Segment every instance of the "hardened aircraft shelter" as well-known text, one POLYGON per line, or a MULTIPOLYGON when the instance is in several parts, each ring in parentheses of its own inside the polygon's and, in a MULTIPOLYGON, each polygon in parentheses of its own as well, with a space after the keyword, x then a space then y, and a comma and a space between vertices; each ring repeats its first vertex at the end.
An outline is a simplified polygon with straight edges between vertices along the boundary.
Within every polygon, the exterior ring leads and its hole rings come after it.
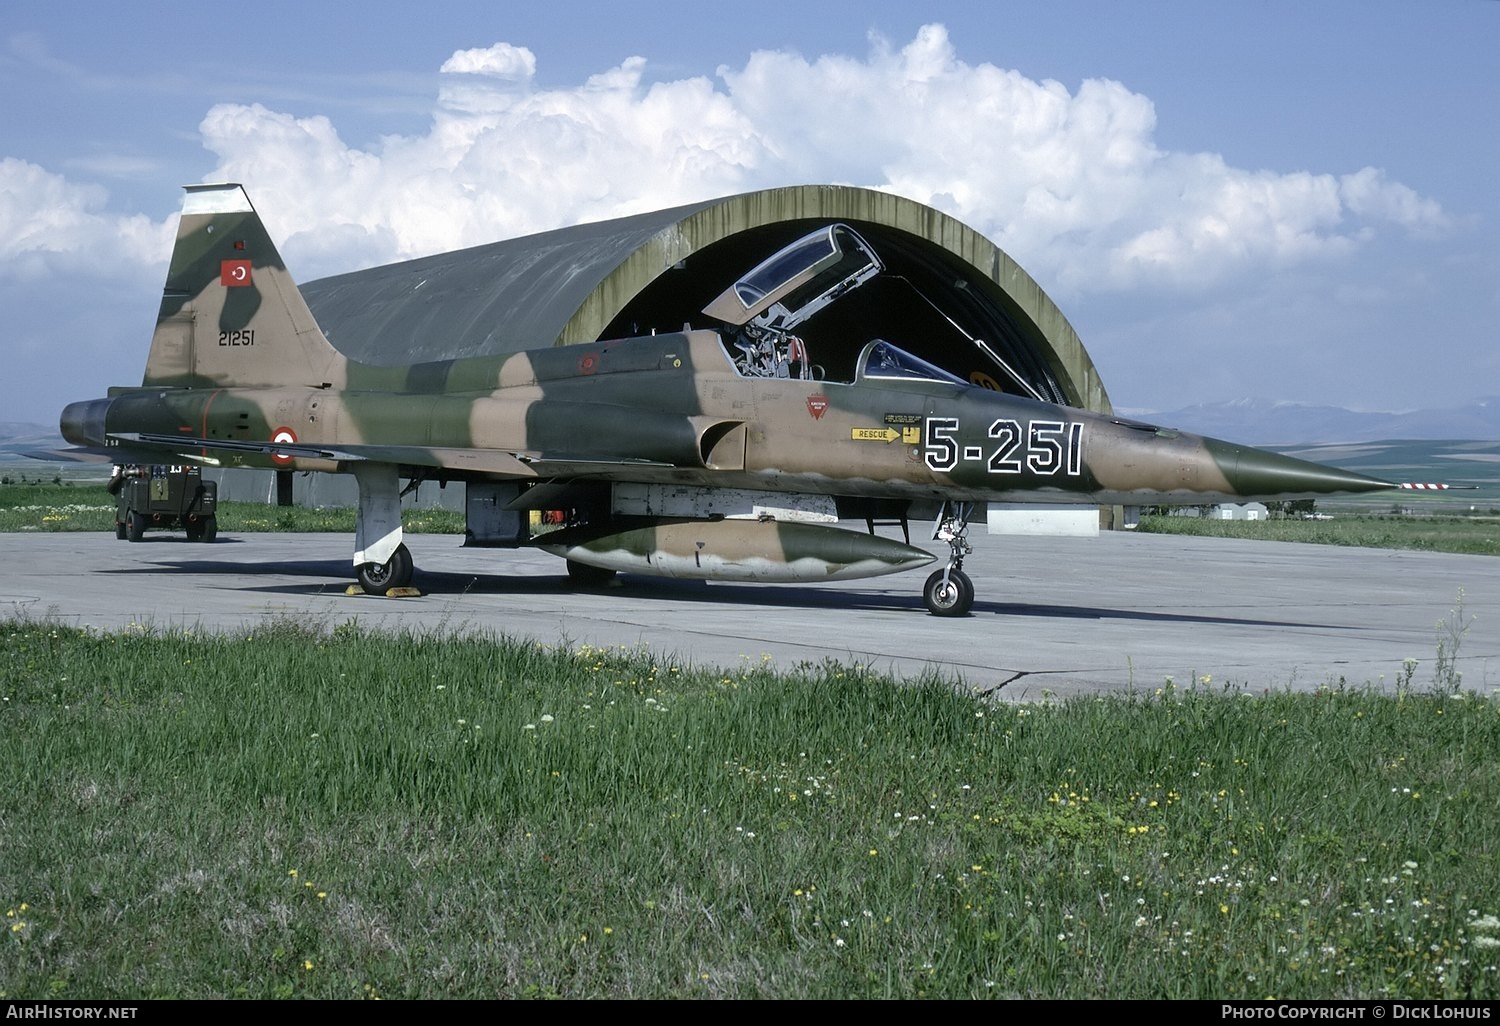
MULTIPOLYGON (((845 186, 808 185, 759 191, 512 239, 317 280, 301 286, 308 303, 331 343, 353 359, 379 365, 410 365, 717 325, 701 311, 745 273, 795 240, 831 223, 849 225, 869 244, 884 265, 879 276, 796 327, 814 362, 831 380, 847 377, 862 346, 881 337, 980 386, 1101 412, 1112 409, 1100 377, 1072 326, 1032 277, 983 235, 930 206, 887 193, 845 186)), ((224 483, 246 498, 264 498, 271 486, 263 475, 241 474, 224 483)), ((306 486, 338 486, 339 476, 311 475, 306 486)), ((343 499, 300 493, 299 500, 330 504, 343 499)))

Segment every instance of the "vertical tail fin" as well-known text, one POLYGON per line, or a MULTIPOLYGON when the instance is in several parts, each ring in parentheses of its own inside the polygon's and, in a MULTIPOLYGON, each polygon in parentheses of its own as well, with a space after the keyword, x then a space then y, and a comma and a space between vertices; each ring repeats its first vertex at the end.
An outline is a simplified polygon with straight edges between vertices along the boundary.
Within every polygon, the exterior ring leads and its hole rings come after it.
POLYGON ((242 187, 237 184, 188 186, 143 383, 148 386, 229 387, 342 384, 346 361, 322 333, 242 187))

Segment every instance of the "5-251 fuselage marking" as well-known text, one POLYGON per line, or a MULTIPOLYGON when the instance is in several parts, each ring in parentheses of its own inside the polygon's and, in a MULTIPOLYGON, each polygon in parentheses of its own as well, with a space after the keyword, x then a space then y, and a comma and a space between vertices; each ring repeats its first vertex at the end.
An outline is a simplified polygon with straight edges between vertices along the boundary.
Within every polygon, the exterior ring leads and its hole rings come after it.
POLYGON ((1083 462, 1082 457, 1083 423, 1057 420, 1031 420, 1024 422, 1006 418, 993 419, 985 434, 997 444, 986 454, 983 446, 959 444, 960 419, 956 417, 926 417, 924 459, 928 468, 937 473, 950 473, 962 462, 984 462, 990 475, 1018 475, 1028 471, 1043 476, 1062 474, 1073 477, 1081 476, 1083 462))

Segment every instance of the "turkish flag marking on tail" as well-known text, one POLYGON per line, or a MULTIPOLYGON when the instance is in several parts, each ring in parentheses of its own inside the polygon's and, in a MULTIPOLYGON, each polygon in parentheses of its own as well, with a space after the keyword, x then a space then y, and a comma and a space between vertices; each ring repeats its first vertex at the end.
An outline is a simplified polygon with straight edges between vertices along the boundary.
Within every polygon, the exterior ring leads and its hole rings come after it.
POLYGON ((221 284, 227 287, 247 286, 251 284, 252 278, 251 272, 252 262, 248 260, 223 260, 221 264, 221 284))

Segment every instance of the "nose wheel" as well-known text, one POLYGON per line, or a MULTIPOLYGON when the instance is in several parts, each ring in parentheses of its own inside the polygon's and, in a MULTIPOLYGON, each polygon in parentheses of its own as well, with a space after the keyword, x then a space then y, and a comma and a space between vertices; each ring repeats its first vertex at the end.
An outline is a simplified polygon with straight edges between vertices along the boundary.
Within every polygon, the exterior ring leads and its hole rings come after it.
POLYGON ((937 616, 962 616, 969 612, 973 603, 974 591, 971 579, 961 569, 949 568, 931 573, 925 584, 923 592, 924 603, 931 614, 937 616))
POLYGON ((964 557, 972 553, 972 547, 967 541, 968 522, 972 509, 971 503, 946 502, 940 512, 933 538, 947 543, 951 549, 947 567, 930 575, 925 583, 923 591, 924 604, 932 615, 949 617, 964 616, 970 612, 974 598, 974 588, 971 580, 962 568, 964 557))

